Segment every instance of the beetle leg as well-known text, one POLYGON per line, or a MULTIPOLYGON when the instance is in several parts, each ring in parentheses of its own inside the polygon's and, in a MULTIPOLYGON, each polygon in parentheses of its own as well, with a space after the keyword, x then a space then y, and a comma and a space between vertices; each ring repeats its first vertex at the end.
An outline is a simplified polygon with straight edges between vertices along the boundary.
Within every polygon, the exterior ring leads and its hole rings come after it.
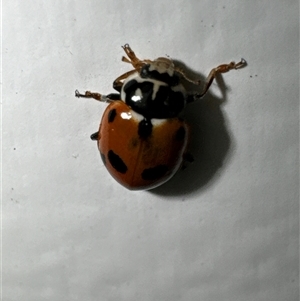
POLYGON ((121 89, 123 85, 123 80, 125 79, 132 74, 136 72, 136 70, 134 69, 132 70, 127 72, 123 74, 116 79, 114 80, 113 84, 113 88, 119 92, 121 92, 121 89))
POLYGON ((95 141, 99 140, 99 132, 98 131, 92 134, 91 135, 90 137, 92 141, 93 139, 95 141))
POLYGON ((184 152, 182 159, 183 159, 181 167, 182 170, 186 169, 188 165, 188 163, 192 163, 194 162, 194 158, 192 154, 190 152, 186 152, 185 154, 184 152))
POLYGON ((185 152, 183 155, 183 160, 190 163, 194 162, 194 158, 192 154, 189 152, 185 152))
POLYGON ((104 95, 100 94, 96 92, 94 92, 86 91, 85 94, 80 94, 78 90, 75 91, 75 96, 79 98, 92 98, 98 101, 105 102, 109 103, 115 100, 116 99, 111 99, 108 97, 104 95))
POLYGON ((105 96, 112 101, 119 100, 121 100, 121 97, 119 93, 112 93, 105 96))
POLYGON ((153 62, 149 60, 141 60, 138 58, 137 57, 134 52, 130 47, 128 43, 121 47, 123 48, 125 52, 128 57, 128 58, 123 56, 121 61, 132 64, 133 67, 137 70, 138 70, 146 63, 153 62))
POLYGON ((130 63, 134 68, 134 69, 123 74, 116 79, 113 83, 113 88, 119 92, 120 92, 123 84, 123 80, 125 79, 132 74, 136 72, 139 72, 143 65, 152 62, 151 60, 141 60, 137 58, 134 52, 130 47, 128 43, 121 47, 123 48, 125 52, 128 57, 123 56, 122 59, 123 62, 130 63))
POLYGON ((122 47, 129 59, 125 58, 127 57, 122 57, 122 61, 129 63, 131 63, 134 68, 136 64, 137 65, 141 62, 142 62, 141 60, 137 58, 134 52, 130 47, 129 44, 126 44, 123 46, 122 47))
POLYGON ((188 77, 183 70, 183 69, 176 67, 175 66, 175 71, 181 75, 184 79, 190 82, 195 85, 199 85, 201 84, 201 80, 194 80, 188 77))
POLYGON ((248 64, 247 63, 244 59, 241 59, 241 61, 237 63, 233 62, 231 62, 228 64, 224 64, 220 65, 217 67, 212 69, 209 74, 206 80, 206 83, 203 89, 202 93, 198 94, 195 95, 195 98, 200 98, 205 95, 208 90, 210 87, 213 81, 218 74, 225 73, 231 70, 235 69, 239 69, 244 67, 248 64))

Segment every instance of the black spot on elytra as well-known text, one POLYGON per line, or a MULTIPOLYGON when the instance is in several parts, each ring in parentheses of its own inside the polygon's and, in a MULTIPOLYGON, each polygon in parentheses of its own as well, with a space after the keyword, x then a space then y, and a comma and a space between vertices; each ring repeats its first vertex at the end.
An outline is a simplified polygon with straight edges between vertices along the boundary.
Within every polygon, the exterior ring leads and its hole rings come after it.
POLYGON ((94 133, 90 136, 91 140, 98 140, 99 132, 96 132, 94 133))
POLYGON ((113 168, 119 172, 124 174, 126 173, 128 168, 127 167, 123 160, 116 154, 111 150, 109 150, 108 155, 108 159, 113 168))
POLYGON ((151 168, 145 169, 142 173, 142 175, 141 175, 144 180, 155 180, 160 178, 164 176, 168 170, 168 166, 164 165, 158 165, 158 166, 151 168))
POLYGON ((106 158, 104 154, 100 152, 100 155, 104 165, 106 165, 106 158))
POLYGON ((183 126, 182 125, 177 131, 175 135, 175 139, 179 141, 181 141, 185 138, 186 132, 185 128, 183 126))
POLYGON ((113 122, 116 116, 116 109, 113 109, 109 111, 108 116, 108 121, 109 123, 113 122))
POLYGON ((152 132, 152 128, 153 126, 151 122, 151 120, 147 119, 143 119, 143 120, 139 122, 138 129, 138 134, 141 139, 145 139, 150 136, 152 132))

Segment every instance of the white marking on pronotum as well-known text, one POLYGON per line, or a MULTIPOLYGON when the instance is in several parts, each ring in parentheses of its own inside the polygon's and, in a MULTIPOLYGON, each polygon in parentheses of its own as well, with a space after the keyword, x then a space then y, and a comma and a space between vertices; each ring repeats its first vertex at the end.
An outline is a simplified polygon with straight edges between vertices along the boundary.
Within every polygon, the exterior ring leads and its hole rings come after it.
POLYGON ((164 73, 168 73, 171 78, 174 74, 174 66, 173 62, 169 59, 164 57, 159 57, 161 58, 158 58, 151 63, 149 67, 149 71, 153 71, 155 70, 161 74, 164 73))
MULTIPOLYGON (((154 100, 158 91, 160 86, 167 86, 167 84, 163 82, 153 79, 148 78, 146 79, 141 78, 138 72, 136 72, 130 76, 124 81, 123 86, 124 86, 129 82, 132 80, 136 80, 139 83, 149 82, 153 83, 153 87, 152 100, 154 100)), ((138 88, 135 92, 135 97, 134 95, 131 99, 134 101, 138 101, 141 100, 142 95, 142 91, 139 89, 138 88)), ((121 93, 121 100, 125 102, 126 100, 126 94, 122 88, 121 93)))
POLYGON ((155 100, 157 92, 159 91, 160 86, 166 86, 168 85, 164 83, 156 80, 154 80, 152 81, 154 86, 153 87, 152 100, 155 100))

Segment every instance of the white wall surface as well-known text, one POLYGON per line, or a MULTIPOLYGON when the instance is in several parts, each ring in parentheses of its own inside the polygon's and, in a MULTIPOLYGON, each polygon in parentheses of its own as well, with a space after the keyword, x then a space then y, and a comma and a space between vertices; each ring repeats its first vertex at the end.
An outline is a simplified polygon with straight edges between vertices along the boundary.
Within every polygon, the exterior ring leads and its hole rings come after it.
POLYGON ((3 1, 2 69, 3 148, 2 223, 2 270, 3 300, 34 301, 100 300, 229 301, 269 301, 298 300, 299 177, 299 1, 176 0, 170 1, 147 0, 27 1, 3 1), (167 55, 181 62, 203 79, 214 66, 244 57, 249 64, 246 68, 226 74, 219 81, 221 88, 216 83, 201 102, 189 105, 185 113, 193 129, 191 147, 196 161, 166 184, 152 191, 129 192, 114 181, 103 166, 95 142, 90 141, 89 135, 97 130, 105 105, 95 101, 74 98, 74 89, 112 93, 112 81, 131 67, 121 61, 122 47, 127 42, 141 58, 153 58, 167 55))

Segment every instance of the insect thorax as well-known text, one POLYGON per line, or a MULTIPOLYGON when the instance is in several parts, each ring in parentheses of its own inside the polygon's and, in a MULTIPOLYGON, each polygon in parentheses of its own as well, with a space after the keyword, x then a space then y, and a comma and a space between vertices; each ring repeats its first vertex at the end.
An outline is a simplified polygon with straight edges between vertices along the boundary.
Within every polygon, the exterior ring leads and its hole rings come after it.
POLYGON ((121 99, 136 112, 149 119, 154 118, 162 119, 165 118, 177 117, 184 108, 186 104, 186 93, 184 88, 180 82, 180 78, 174 73, 172 69, 161 68, 157 68, 157 66, 152 64, 146 64, 142 67, 140 72, 137 72, 127 78, 124 82, 121 93, 121 99))

